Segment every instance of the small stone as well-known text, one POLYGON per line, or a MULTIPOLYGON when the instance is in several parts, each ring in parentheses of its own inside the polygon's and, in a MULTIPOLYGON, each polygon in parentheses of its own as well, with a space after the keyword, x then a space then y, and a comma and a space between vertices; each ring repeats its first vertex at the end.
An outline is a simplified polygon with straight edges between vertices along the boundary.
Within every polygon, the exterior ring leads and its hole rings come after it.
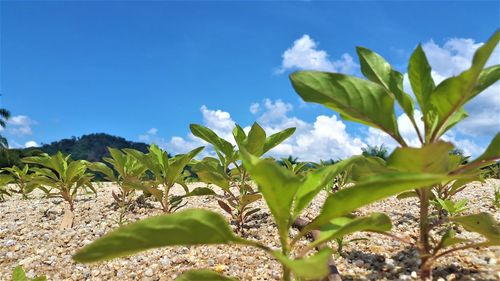
POLYGON ((210 267, 214 266, 215 262, 213 259, 209 259, 207 262, 210 267))
POLYGON ((144 275, 148 277, 152 277, 154 273, 152 269, 150 268, 149 268, 144 271, 144 275))
POLYGON ((443 278, 441 277, 436 280, 438 281, 447 281, 443 278))
POLYGON ((100 271, 96 269, 94 270, 92 270, 91 274, 92 272, 92 276, 94 276, 94 277, 99 275, 100 273, 100 271))
POLYGON ((218 272, 219 273, 223 272, 227 267, 228 266, 222 265, 217 265, 216 267, 215 265, 214 271, 218 272))
POLYGON ((15 245, 16 243, 16 241, 11 239, 9 240, 8 240, 3 244, 7 247, 10 247, 15 245))
POLYGON ((416 279, 418 277, 416 272, 414 271, 412 271, 410 276, 414 279, 416 279))
POLYGON ((364 265, 364 261, 359 259, 358 259, 354 261, 353 264, 358 267, 362 267, 364 265))
POLYGON ((490 258, 490 260, 488 262, 489 265, 495 265, 496 263, 496 259, 494 258, 490 258))

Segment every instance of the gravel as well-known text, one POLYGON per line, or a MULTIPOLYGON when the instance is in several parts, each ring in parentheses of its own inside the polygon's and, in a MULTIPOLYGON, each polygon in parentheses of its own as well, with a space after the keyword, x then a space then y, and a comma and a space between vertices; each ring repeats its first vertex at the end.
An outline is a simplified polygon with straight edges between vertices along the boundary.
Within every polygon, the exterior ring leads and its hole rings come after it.
MULTIPOLYGON (((172 280, 187 269, 206 268, 243 280, 280 280, 281 268, 277 262, 260 250, 245 246, 229 246, 221 245, 165 248, 151 250, 125 258, 88 265, 75 263, 71 257, 76 251, 116 227, 118 212, 114 210, 111 192, 116 187, 108 183, 98 185, 98 197, 88 194, 77 197, 74 228, 63 230, 58 228, 66 203, 58 199, 45 199, 36 191, 28 201, 15 196, 0 204, 0 280, 10 280, 11 272, 16 265, 22 265, 29 276, 46 275, 49 280, 172 280)), ((345 245, 342 253, 334 255, 334 260, 344 280, 416 280, 419 260, 415 250, 393 239, 373 233, 357 233, 345 239, 366 238, 370 240, 359 240, 345 245)), ((435 280, 500 280, 500 246, 462 251, 441 259, 435 265, 434 272, 435 280)), ((393 221, 395 234, 414 238, 418 233, 418 201, 412 198, 401 200, 389 198, 358 210, 357 214, 361 215, 376 211, 388 214, 393 221)), ((279 248, 278 233, 267 208, 263 202, 257 202, 262 211, 256 214, 243 233, 246 238, 258 240, 272 248, 279 248)), ((471 183, 456 199, 468 198, 470 209, 465 213, 492 212, 498 222, 500 213, 492 208, 490 199, 493 195, 493 186, 500 186, 500 180, 489 180, 485 183, 471 183)), ((219 212, 229 218, 211 197, 192 197, 184 208, 206 208, 219 212)), ((142 204, 127 214, 127 221, 133 221, 146 217, 161 214, 161 210, 142 204)), ((311 219, 317 215, 326 196, 324 192, 319 194, 302 216, 311 219)), ((480 236, 462 230, 459 237, 476 239, 480 236)), ((298 246, 306 245, 307 240, 300 240, 298 246)), ((156 202, 147 202, 158 207, 156 202)), ((175 192, 182 192, 179 187, 175 192)), ((298 233, 293 229, 292 234, 298 233)))

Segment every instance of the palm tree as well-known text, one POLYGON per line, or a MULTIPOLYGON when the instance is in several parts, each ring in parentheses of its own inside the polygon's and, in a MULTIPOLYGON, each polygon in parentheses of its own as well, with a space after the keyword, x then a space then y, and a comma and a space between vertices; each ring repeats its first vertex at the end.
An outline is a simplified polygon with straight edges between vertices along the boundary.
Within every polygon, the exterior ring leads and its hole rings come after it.
MULTIPOLYGON (((7 109, 1 108, 0 109, 0 127, 5 129, 7 120, 10 118, 10 113, 7 109)), ((0 149, 7 149, 8 147, 8 142, 6 138, 1 135, 0 136, 0 149)))
POLYGON ((369 146, 362 148, 362 155, 365 156, 369 156, 378 157, 383 159, 386 160, 388 156, 388 149, 383 144, 379 146, 374 145, 376 146, 367 145, 369 146))

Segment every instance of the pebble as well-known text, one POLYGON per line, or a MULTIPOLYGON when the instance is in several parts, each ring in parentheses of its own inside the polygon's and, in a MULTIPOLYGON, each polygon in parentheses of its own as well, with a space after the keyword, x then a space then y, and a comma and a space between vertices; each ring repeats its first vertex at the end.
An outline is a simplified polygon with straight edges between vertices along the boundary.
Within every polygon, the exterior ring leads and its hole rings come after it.
POLYGON ((154 271, 150 268, 149 268, 144 271, 144 275, 147 277, 152 277, 154 273, 154 271))

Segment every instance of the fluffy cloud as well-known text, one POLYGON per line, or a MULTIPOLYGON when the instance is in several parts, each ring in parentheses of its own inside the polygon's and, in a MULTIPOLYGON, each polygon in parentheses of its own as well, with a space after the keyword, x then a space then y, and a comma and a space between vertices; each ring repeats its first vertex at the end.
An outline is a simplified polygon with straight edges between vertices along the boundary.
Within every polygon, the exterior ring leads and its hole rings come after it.
MULTIPOLYGON (((13 135, 20 136, 32 135, 32 126, 37 123, 36 122, 25 115, 19 115, 11 117, 7 122, 6 125, 6 130, 9 134, 13 135)), ((2 128, 0 131, 4 130, 2 128)))
MULTIPOLYGON (((256 119, 264 129, 268 135, 275 133, 286 128, 293 127, 297 128, 295 134, 289 139, 272 150, 269 154, 278 158, 293 155, 304 161, 318 161, 319 159, 342 158, 361 153, 361 147, 365 144, 358 138, 354 137, 347 133, 345 124, 334 115, 330 116, 319 115, 313 123, 309 123, 296 117, 291 117, 287 115, 293 110, 293 106, 280 100, 273 101, 266 99, 260 103, 256 103, 252 105, 250 111, 256 115, 256 119), (251 110, 257 107, 259 111, 251 110)), ((201 110, 203 117, 203 124, 216 132, 220 136, 234 144, 232 133, 235 123, 229 112, 218 110, 212 110, 202 105, 201 110)), ((165 146, 171 151, 175 153, 183 153, 196 147, 207 144, 203 141, 190 134, 185 137, 174 136, 165 146)), ((213 153, 210 147, 202 156, 213 153)), ((250 128, 250 123, 243 129, 248 132, 250 128)))
POLYGON ((27 148, 32 147, 37 147, 39 146, 38 143, 32 140, 27 142, 26 142, 24 146, 27 148))
POLYGON ((305 34, 302 37, 294 41, 293 45, 282 54, 282 64, 276 73, 282 73, 288 70, 298 69, 315 70, 328 71, 332 72, 353 73, 357 66, 350 54, 344 53, 339 60, 330 60, 327 51, 317 49, 318 45, 309 35, 305 34))
MULTIPOLYGON (((437 84, 448 77, 456 75, 462 72, 470 67, 474 53, 483 43, 476 42, 472 39, 456 38, 452 38, 447 41, 441 46, 432 41, 423 44, 423 48, 433 69, 432 75, 437 84)), ((470 116, 457 125, 456 130, 462 134, 469 136, 490 136, 498 132, 500 125, 500 84, 498 82, 480 94, 464 107, 470 116)), ((496 48, 486 66, 500 64, 500 48, 496 48)))

